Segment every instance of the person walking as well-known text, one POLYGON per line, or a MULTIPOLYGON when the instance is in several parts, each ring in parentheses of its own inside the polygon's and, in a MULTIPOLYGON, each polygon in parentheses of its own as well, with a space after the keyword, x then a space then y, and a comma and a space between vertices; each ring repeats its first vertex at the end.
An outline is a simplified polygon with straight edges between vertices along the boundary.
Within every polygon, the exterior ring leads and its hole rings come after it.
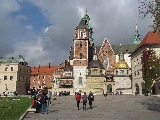
POLYGON ((107 93, 105 89, 104 91, 104 96, 106 101, 106 99, 107 93))
POLYGON ((92 92, 90 91, 88 98, 89 102, 90 109, 91 107, 92 109, 92 101, 94 101, 94 96, 92 92))
POLYGON ((86 93, 85 91, 83 97, 82 95, 83 103, 83 110, 87 111, 86 110, 87 97, 86 93))
POLYGON ((51 100, 52 92, 50 90, 47 95, 48 99, 48 105, 51 105, 51 100))
POLYGON ((79 107, 79 106, 81 99, 81 94, 79 93, 77 93, 76 98, 78 110, 80 110, 79 107))

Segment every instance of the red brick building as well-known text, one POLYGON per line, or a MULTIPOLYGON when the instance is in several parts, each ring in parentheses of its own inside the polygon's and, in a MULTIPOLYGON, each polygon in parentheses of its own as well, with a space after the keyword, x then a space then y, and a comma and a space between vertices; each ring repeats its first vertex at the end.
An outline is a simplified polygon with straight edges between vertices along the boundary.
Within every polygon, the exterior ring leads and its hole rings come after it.
POLYGON ((52 88, 53 86, 53 81, 54 83, 53 76, 53 72, 59 67, 57 66, 50 66, 50 63, 49 66, 40 66, 39 64, 39 67, 31 67, 31 71, 30 84, 30 89, 34 89, 32 88, 39 89, 43 89, 43 87, 52 88))

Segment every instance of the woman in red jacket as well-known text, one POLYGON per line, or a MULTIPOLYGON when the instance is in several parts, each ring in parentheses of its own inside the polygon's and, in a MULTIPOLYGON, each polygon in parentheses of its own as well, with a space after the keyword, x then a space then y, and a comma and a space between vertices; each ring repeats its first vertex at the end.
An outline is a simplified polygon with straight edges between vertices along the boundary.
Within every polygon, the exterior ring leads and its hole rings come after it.
POLYGON ((77 93, 76 97, 78 110, 79 110, 79 104, 81 100, 81 94, 79 93, 77 93))

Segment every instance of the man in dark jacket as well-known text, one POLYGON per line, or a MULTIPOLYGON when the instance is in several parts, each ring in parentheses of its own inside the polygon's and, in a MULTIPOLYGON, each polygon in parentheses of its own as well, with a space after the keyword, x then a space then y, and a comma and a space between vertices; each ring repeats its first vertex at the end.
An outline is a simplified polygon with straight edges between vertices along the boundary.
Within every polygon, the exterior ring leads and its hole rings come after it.
POLYGON ((94 97, 92 92, 90 90, 90 93, 88 97, 90 108, 92 108, 92 101, 94 101, 94 97))
POLYGON ((86 110, 87 97, 86 93, 85 91, 83 97, 82 95, 83 103, 83 111, 85 109, 86 110))
POLYGON ((48 113, 47 101, 48 99, 47 95, 44 91, 41 96, 41 100, 40 101, 42 105, 41 108, 42 106, 42 113, 43 115, 46 111, 47 115, 48 113))

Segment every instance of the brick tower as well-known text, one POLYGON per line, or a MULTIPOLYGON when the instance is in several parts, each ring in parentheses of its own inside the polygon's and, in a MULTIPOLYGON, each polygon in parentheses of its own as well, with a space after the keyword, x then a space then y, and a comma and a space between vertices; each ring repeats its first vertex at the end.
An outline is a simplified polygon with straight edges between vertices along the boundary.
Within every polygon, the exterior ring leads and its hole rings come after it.
POLYGON ((87 11, 84 16, 81 20, 79 24, 76 28, 75 31, 74 48, 73 66, 74 76, 73 86, 76 91, 84 89, 86 86, 86 82, 87 68, 90 61, 92 60, 93 56, 92 51, 94 43, 93 42, 92 33, 92 28, 90 28, 89 23, 90 18, 89 17, 87 13, 87 11))

